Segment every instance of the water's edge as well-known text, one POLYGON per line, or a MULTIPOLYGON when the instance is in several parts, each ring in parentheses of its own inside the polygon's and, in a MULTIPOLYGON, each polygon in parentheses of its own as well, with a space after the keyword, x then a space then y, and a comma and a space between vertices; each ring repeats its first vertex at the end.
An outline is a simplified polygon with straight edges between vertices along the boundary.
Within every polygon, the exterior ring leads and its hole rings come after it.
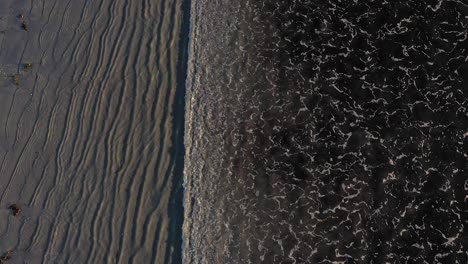
MULTIPOLYGON (((171 194, 171 205, 169 206, 170 224, 171 231, 168 237, 170 243, 173 244, 173 253, 167 252, 165 263, 183 263, 183 236, 182 229, 184 213, 184 205, 183 176, 185 149, 184 144, 184 132, 186 84, 188 63, 188 52, 187 52, 190 34, 190 0, 183 0, 181 8, 182 18, 179 41, 177 69, 177 82, 176 87, 173 117, 174 132, 172 135, 172 140, 176 149, 173 150, 175 162, 175 166, 172 179, 173 187, 171 194), (170 255, 171 260, 167 259, 170 255)), ((172 248, 167 246, 166 251, 172 248)))

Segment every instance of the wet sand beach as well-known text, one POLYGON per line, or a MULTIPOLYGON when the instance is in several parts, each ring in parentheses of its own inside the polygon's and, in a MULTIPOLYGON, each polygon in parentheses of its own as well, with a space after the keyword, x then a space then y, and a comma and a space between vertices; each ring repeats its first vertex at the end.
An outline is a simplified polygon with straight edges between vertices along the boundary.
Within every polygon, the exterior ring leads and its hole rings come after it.
POLYGON ((5 0, 0 3, 0 255, 11 251, 11 263, 181 263, 182 190, 184 93, 185 89, 185 35, 188 29, 187 4, 183 0, 133 1, 123 0, 79 1, 21 1, 5 0), (15 203, 21 210, 15 217, 8 207, 15 203))

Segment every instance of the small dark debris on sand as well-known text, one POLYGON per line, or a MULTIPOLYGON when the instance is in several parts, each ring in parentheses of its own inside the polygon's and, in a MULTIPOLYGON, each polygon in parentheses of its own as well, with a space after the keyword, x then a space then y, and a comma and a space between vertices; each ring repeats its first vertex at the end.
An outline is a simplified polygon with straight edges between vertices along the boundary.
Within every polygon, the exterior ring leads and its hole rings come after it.
POLYGON ((32 64, 30 63, 27 63, 23 64, 23 70, 26 71, 30 70, 32 68, 32 64))
POLYGON ((14 204, 13 204, 8 207, 12 212, 13 216, 15 216, 15 217, 19 215, 21 212, 21 210, 18 205, 14 204))
POLYGON ((17 85, 18 87, 19 83, 19 76, 20 75, 16 74, 12 76, 12 80, 13 84, 17 85))
POLYGON ((9 250, 5 252, 0 258, 1 261, 4 262, 2 261, 7 261, 11 259, 13 251, 11 250, 9 250))
POLYGON ((28 25, 25 19, 23 14, 19 14, 18 17, 22 23, 22 27, 26 32, 28 29, 28 25))

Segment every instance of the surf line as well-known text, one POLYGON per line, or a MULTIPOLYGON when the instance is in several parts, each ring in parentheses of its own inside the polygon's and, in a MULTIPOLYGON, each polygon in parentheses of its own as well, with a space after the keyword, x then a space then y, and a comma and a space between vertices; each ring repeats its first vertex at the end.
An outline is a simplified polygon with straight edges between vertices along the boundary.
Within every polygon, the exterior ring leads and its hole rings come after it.
POLYGON ((169 208, 169 226, 170 230, 168 236, 168 241, 173 245, 166 248, 165 260, 164 263, 182 263, 183 247, 183 234, 182 230, 184 219, 184 196, 183 179, 185 148, 184 142, 185 128, 186 83, 188 76, 188 71, 189 55, 188 51, 189 45, 191 13, 191 0, 182 0, 181 6, 182 18, 179 36, 179 40, 176 70, 176 85, 175 98, 173 106, 172 117, 173 129, 171 139, 173 148, 171 154, 175 160, 172 178, 172 187, 169 208), (170 253, 171 248, 174 250, 170 253))

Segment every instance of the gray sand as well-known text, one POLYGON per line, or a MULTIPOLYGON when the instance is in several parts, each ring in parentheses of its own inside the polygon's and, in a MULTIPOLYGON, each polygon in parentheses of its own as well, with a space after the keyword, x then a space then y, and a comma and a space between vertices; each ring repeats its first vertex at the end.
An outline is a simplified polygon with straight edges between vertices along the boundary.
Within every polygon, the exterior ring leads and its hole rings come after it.
POLYGON ((176 101, 176 73, 181 16, 181 1, 110 1, 20 1, 6 0, 0 2, 0 246, 0 254, 9 249, 14 250, 10 263, 127 263, 152 263, 175 262, 169 255, 181 250, 171 244, 169 229, 172 221, 170 215, 174 171, 179 171, 175 165, 173 137, 173 108, 176 101), (10 75, 17 73, 20 63, 33 63, 32 69, 27 72, 19 71, 19 85, 13 85, 10 75), (15 218, 7 208, 12 202, 22 206, 22 213, 15 218), (28 32, 21 28, 19 13, 23 14, 28 24, 28 32))

